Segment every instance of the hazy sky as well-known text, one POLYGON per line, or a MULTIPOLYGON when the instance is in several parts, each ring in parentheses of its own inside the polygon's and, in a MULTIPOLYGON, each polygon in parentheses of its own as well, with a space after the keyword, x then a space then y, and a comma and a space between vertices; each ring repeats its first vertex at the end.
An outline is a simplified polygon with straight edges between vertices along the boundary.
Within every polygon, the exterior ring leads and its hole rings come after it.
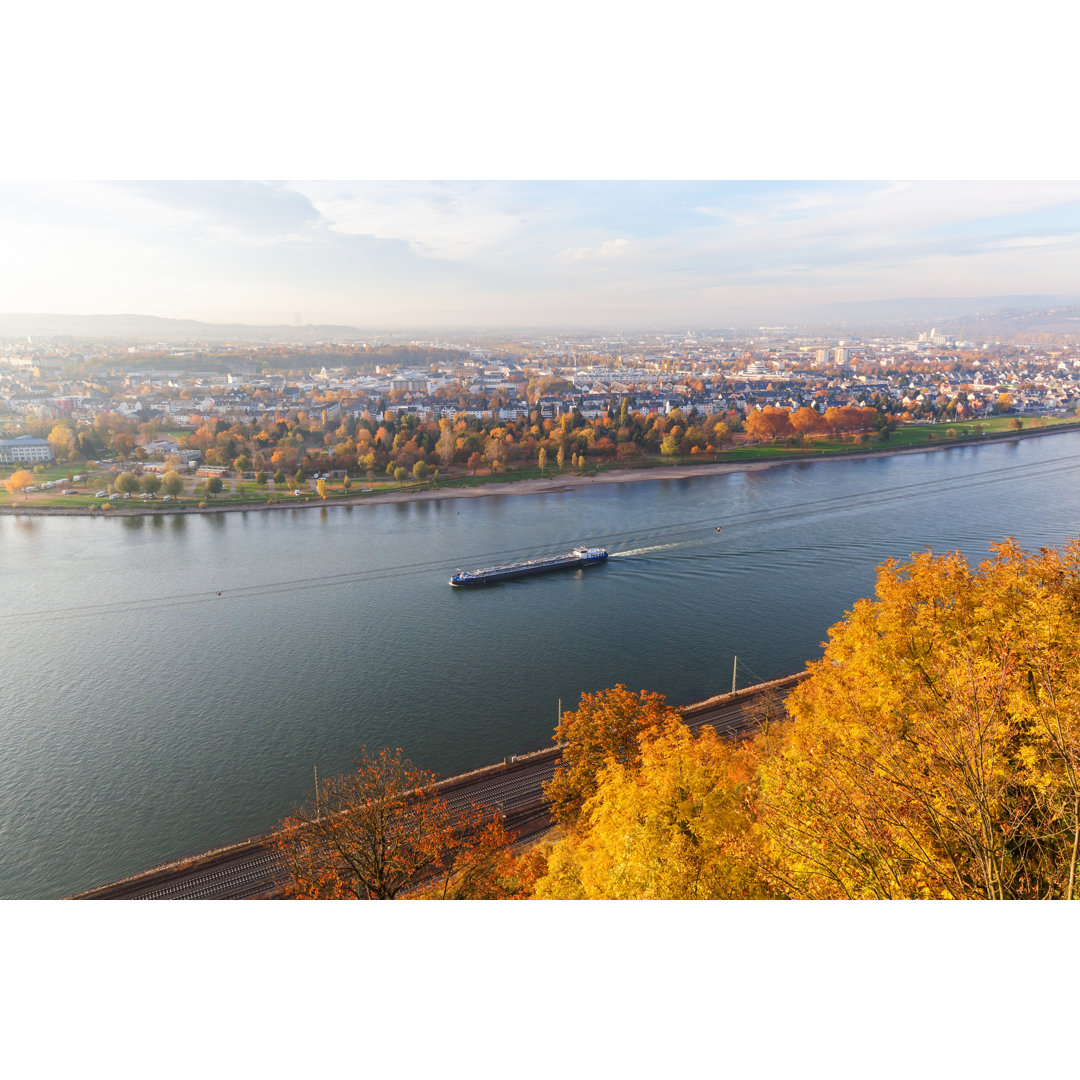
POLYGON ((345 323, 361 327, 706 326, 785 317, 827 302, 907 297, 1080 292, 1080 183, 1076 182, 518 182, 8 182, 0 184, 0 304, 5 312, 134 313, 212 321, 345 323))

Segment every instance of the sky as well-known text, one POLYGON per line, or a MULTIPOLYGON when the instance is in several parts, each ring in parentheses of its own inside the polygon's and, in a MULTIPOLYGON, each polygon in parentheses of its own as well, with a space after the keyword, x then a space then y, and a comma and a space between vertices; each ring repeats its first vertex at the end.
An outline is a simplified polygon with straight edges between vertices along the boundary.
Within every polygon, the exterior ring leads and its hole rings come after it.
POLYGON ((895 298, 1080 293, 1080 181, 520 181, 315 181, 201 180, 79 181, 63 180, 0 183, 0 296, 6 312, 144 314, 218 322, 347 324, 361 328, 705 327, 741 324, 745 320, 789 321, 831 303, 895 298))
POLYGON ((126 0, 103 0, 92 7, 47 0, 12 10, 0 91, 8 102, 0 167, 0 313, 147 314, 218 322, 338 324, 400 330, 566 327, 687 329, 812 318, 821 305, 912 297, 1073 294, 1080 290, 1080 164, 1073 132, 1076 95, 1071 35, 1051 32, 1061 11, 1049 0, 1031 0, 1021 16, 997 20, 976 0, 910 0, 901 16, 851 0, 727 7, 671 0, 661 10, 636 0, 550 0, 542 11, 484 0, 381 6, 310 0, 301 11, 273 0, 191 0, 180 17, 126 0))

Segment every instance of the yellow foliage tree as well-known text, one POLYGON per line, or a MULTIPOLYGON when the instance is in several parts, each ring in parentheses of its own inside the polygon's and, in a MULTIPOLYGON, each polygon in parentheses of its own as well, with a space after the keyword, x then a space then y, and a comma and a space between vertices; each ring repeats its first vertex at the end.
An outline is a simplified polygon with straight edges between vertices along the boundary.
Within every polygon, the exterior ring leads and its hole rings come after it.
POLYGON ((534 897, 550 899, 710 899, 764 897, 770 893, 756 869, 758 861, 751 853, 750 823, 743 809, 744 790, 753 776, 746 753, 718 738, 712 728, 706 726, 697 737, 678 719, 670 719, 640 735, 640 763, 634 768, 610 758, 600 771, 596 793, 586 802, 579 827, 555 845, 549 856, 546 874, 536 883, 534 897))
POLYGON ((74 432, 67 425, 57 424, 52 429, 47 437, 57 460, 72 460, 78 454, 74 432))
POLYGON ((960 554, 916 554, 908 564, 886 563, 879 571, 876 600, 859 600, 844 622, 832 627, 823 660, 810 665, 811 675, 786 702, 793 719, 777 753, 764 757, 754 808, 774 879, 789 895, 816 898, 1075 898, 1080 828, 1080 541, 1032 556, 1008 541, 993 547, 993 557, 973 570, 960 554))

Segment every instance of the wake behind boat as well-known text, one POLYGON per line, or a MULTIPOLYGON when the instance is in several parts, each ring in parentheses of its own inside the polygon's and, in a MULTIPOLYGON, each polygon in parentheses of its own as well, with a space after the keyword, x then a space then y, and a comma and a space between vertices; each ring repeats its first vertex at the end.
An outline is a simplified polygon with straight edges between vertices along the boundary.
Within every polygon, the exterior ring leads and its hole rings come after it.
POLYGON ((560 569, 583 567, 607 560, 608 552, 602 548, 577 547, 570 553, 565 555, 518 562, 467 572, 459 570, 450 580, 450 585, 456 587, 479 586, 560 569))

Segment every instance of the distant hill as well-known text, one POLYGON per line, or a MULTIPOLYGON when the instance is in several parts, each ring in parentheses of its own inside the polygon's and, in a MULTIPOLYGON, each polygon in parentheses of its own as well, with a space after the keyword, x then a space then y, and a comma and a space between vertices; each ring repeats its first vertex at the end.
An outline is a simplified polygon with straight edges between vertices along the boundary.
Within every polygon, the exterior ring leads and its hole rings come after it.
POLYGON ((818 311, 823 323, 838 328, 914 331, 934 328, 960 336, 994 336, 1010 338, 1025 333, 1077 334, 1080 329, 1080 295, 1063 296, 1041 295, 1002 295, 998 296, 933 298, 929 297, 836 303, 822 306, 818 311))
POLYGON ((140 315, 0 314, 0 337, 32 336, 42 338, 67 338, 118 339, 127 342, 165 342, 178 343, 216 341, 274 342, 357 341, 370 336, 372 331, 362 331, 354 327, 333 325, 271 326, 214 323, 140 315))

